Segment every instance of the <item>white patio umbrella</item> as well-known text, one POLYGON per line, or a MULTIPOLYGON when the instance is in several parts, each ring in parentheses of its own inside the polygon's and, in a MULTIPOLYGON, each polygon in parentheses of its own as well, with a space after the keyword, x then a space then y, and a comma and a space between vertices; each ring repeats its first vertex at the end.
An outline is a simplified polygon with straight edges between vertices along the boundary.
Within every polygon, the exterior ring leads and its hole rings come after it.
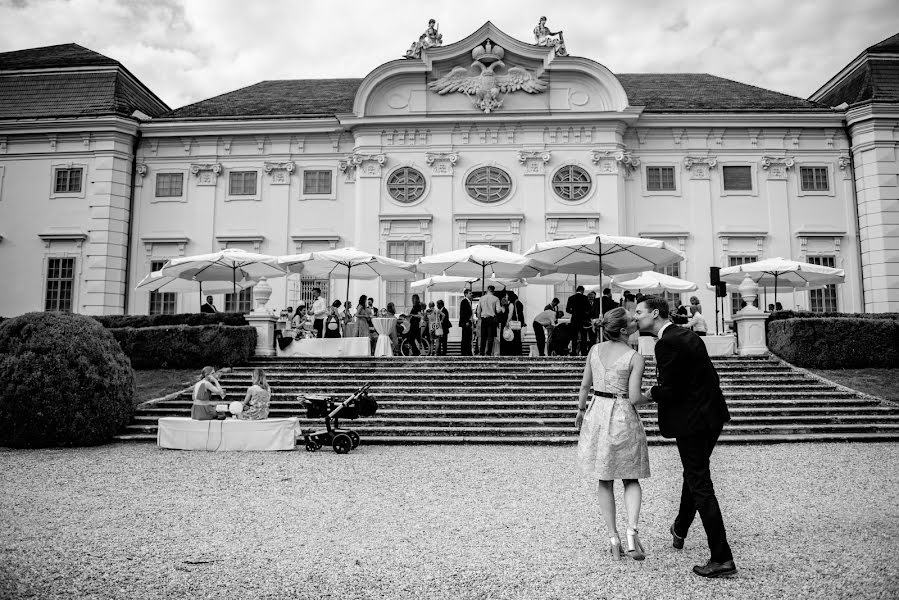
MULTIPOLYGON (((554 273, 546 275, 530 278, 526 280, 529 285, 570 285, 575 288, 579 285, 578 279, 579 275, 576 273, 554 273)), ((603 274, 601 285, 608 288, 612 282, 612 277, 603 274)), ((622 275, 622 277, 628 277, 628 275, 622 275)), ((580 284, 583 284, 583 277, 580 284)))
POLYGON ((351 278, 371 280, 381 277, 394 280, 407 280, 416 278, 414 264, 347 247, 338 249, 278 257, 278 264, 291 272, 325 278, 347 278, 347 299, 349 299, 349 283, 351 278))
MULTIPOLYGON (((157 291, 172 293, 188 293, 199 292, 201 305, 204 292, 208 294, 226 293, 233 290, 233 284, 229 282, 206 282, 205 287, 203 281, 191 280, 165 275, 160 271, 151 272, 138 283, 135 289, 152 292, 157 291)), ((235 283, 236 287, 242 290, 255 284, 256 280, 242 280, 235 283)))
MULTIPOLYGON (((461 292, 466 289, 470 289, 476 286, 480 283, 480 278, 476 277, 448 276, 438 275, 415 281, 410 284, 411 289, 422 289, 434 292, 461 292)), ((527 282, 522 279, 491 279, 487 278, 486 285, 493 285, 498 290, 512 289, 526 286, 527 282)))
POLYGON ((660 292, 664 291, 678 293, 695 291, 699 288, 695 283, 675 277, 653 271, 644 271, 636 277, 625 279, 614 278, 612 284, 612 289, 616 289, 631 291, 654 292, 660 292))
POLYGON ((481 280, 482 293, 486 286, 485 281, 489 275, 493 278, 526 278, 555 272, 553 267, 540 261, 487 245, 476 245, 467 248, 421 257, 415 263, 417 272, 461 276, 471 276, 481 280))
POLYGON ((789 287, 793 289, 811 289, 816 286, 843 283, 845 279, 844 270, 778 257, 734 266, 721 269, 720 274, 721 281, 738 284, 744 280, 747 274, 757 284, 761 287, 774 287, 775 304, 777 300, 777 289, 783 287, 789 287))
POLYGON ((214 253, 177 258, 166 263, 161 270, 163 275, 187 280, 207 282, 212 281, 225 282, 230 281, 232 285, 232 292, 236 293, 238 286, 236 282, 246 280, 257 280, 263 277, 267 278, 285 276, 286 270, 277 265, 277 257, 228 248, 214 253))

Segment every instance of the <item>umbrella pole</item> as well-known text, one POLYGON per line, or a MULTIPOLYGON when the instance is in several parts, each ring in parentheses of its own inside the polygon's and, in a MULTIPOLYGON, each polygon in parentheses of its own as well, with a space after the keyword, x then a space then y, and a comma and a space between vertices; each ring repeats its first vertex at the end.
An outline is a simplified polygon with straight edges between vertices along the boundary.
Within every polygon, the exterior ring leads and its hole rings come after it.
POLYGON ((778 276, 777 272, 775 272, 774 277, 774 297, 775 309, 776 311, 777 299, 777 282, 778 276))
POLYGON ((203 281, 199 281, 198 283, 199 285, 200 305, 202 309, 203 301, 202 282, 203 281))
POLYGON ((350 273, 351 267, 352 266, 348 265, 347 280, 347 294, 346 301, 349 302, 350 298, 350 273))
POLYGON ((602 307, 602 302, 601 300, 603 296, 602 273, 603 268, 602 263, 602 257, 601 240, 600 238, 599 247, 599 278, 600 300, 601 316, 604 317, 604 311, 602 307))
POLYGON ((236 267, 232 267, 232 293, 234 294, 234 298, 235 306, 237 305, 236 288, 236 267))
POLYGON ((481 277, 482 284, 482 297, 485 291, 485 279, 486 263, 482 263, 482 279, 481 277))

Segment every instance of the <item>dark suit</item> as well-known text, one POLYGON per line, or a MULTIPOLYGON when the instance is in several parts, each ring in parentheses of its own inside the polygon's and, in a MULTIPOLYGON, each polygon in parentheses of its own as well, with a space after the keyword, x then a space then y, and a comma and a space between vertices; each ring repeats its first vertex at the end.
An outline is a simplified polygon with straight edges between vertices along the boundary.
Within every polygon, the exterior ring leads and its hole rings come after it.
POLYGON ((665 328, 655 347, 658 384, 651 388, 652 399, 658 403, 658 420, 660 432, 664 437, 675 438, 684 470, 680 508, 673 527, 678 536, 685 536, 698 510, 707 535, 712 560, 721 563, 734 559, 727 541, 723 520, 711 479, 710 458, 723 426, 730 418, 720 385, 718 375, 699 336, 687 329, 672 324, 665 328))
POLYGON ((447 340, 451 326, 449 313, 447 308, 438 309, 443 317, 440 322, 440 326, 442 330, 443 335, 438 338, 438 344, 437 355, 447 355, 447 340))
POLYGON ((589 331, 584 327, 588 324, 590 311, 589 299, 583 293, 576 293, 568 298, 566 306, 566 312, 572 315, 570 324, 572 333, 571 348, 572 355, 586 355, 589 349, 589 331))
POLYGON ((609 296, 602 295, 601 300, 601 313, 599 316, 614 309, 618 307, 618 304, 609 296))
POLYGON ((462 329, 461 352, 462 356, 472 356, 472 320, 473 312, 471 302, 468 298, 463 298, 460 303, 460 312, 459 325, 462 329))
POLYGON ((201 313, 216 313, 217 311, 214 306, 214 305, 208 303, 204 303, 201 307, 201 313))

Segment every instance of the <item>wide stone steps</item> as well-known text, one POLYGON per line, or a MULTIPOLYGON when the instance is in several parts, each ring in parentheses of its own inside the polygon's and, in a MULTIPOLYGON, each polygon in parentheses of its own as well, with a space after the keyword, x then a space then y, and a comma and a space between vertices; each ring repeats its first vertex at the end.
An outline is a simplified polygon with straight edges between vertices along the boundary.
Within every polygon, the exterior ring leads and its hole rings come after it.
MULTIPOLYGON (((369 383, 380 408, 372 418, 341 422, 341 426, 357 430, 366 444, 466 443, 573 444, 578 439, 573 424, 584 358, 470 357, 383 358, 327 359, 257 359, 220 377, 230 400, 240 397, 249 384, 253 367, 264 368, 273 391, 271 417, 299 416, 303 429, 318 429, 324 426, 323 419, 309 420, 297 396, 303 393, 320 393, 338 397, 351 395, 362 383, 369 383)), ((774 359, 738 357, 714 360, 732 416, 722 435, 722 443, 774 443, 790 441, 899 440, 899 409, 821 381, 774 359)), ((189 391, 168 400, 140 408, 132 423, 117 438, 123 441, 155 441, 158 418, 165 416, 189 416, 191 403, 189 391)), ((659 434, 654 406, 639 409, 650 443, 668 443, 659 434)), ((655 384, 655 365, 648 359, 643 386, 655 384)))

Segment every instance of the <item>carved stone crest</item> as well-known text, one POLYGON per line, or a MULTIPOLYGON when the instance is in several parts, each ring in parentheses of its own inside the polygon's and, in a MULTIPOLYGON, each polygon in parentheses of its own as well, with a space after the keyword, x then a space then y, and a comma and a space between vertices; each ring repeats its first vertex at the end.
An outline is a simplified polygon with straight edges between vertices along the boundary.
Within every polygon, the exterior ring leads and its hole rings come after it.
POLYGON ((691 179, 709 179, 710 169, 717 167, 717 159, 714 157, 688 157, 690 156, 684 158, 684 168, 691 173, 691 179))
POLYGON ((762 158, 761 163, 762 169, 768 173, 768 180, 787 179, 787 171, 793 167, 795 163, 794 159, 787 157, 771 157, 767 156, 762 158))
POLYGON ((197 185, 205 185, 212 186, 216 185, 218 175, 220 175, 222 171, 222 165, 219 163, 207 163, 203 164, 192 164, 189 171, 196 176, 198 180, 197 185))
POLYGON ((545 164, 549 162, 552 154, 548 151, 518 151, 518 161, 525 166, 525 175, 541 175, 545 173, 545 164))
POLYGON ((286 162, 265 162, 263 169, 270 177, 272 184, 279 185, 285 185, 289 183, 290 174, 294 172, 295 168, 295 163, 291 161, 286 162))
POLYGON ((625 176, 628 177, 639 168, 640 163, 640 159, 627 150, 613 150, 609 151, 597 150, 591 151, 591 159, 594 164, 598 165, 600 174, 616 174, 623 170, 625 176))
POLYGON ((452 175, 454 171, 453 167, 458 160, 458 153, 452 152, 426 152, 425 162, 431 167, 433 175, 452 175))
POLYGON ((386 154, 371 154, 355 153, 349 157, 349 162, 354 166, 360 177, 381 177, 382 165, 386 164, 386 154))
POLYGON ((505 73, 496 73, 496 69, 505 69, 506 65, 502 60, 505 54, 504 48, 493 45, 489 40, 484 44, 474 49, 471 54, 474 61, 469 68, 457 66, 445 76, 429 84, 428 88, 440 95, 456 92, 463 93, 472 100, 473 105, 486 113, 490 113, 501 107, 505 98, 509 93, 521 90, 532 94, 544 92, 548 87, 548 83, 538 78, 534 74, 519 66, 509 67, 505 73), (475 69, 479 70, 478 75, 471 74, 475 69))

